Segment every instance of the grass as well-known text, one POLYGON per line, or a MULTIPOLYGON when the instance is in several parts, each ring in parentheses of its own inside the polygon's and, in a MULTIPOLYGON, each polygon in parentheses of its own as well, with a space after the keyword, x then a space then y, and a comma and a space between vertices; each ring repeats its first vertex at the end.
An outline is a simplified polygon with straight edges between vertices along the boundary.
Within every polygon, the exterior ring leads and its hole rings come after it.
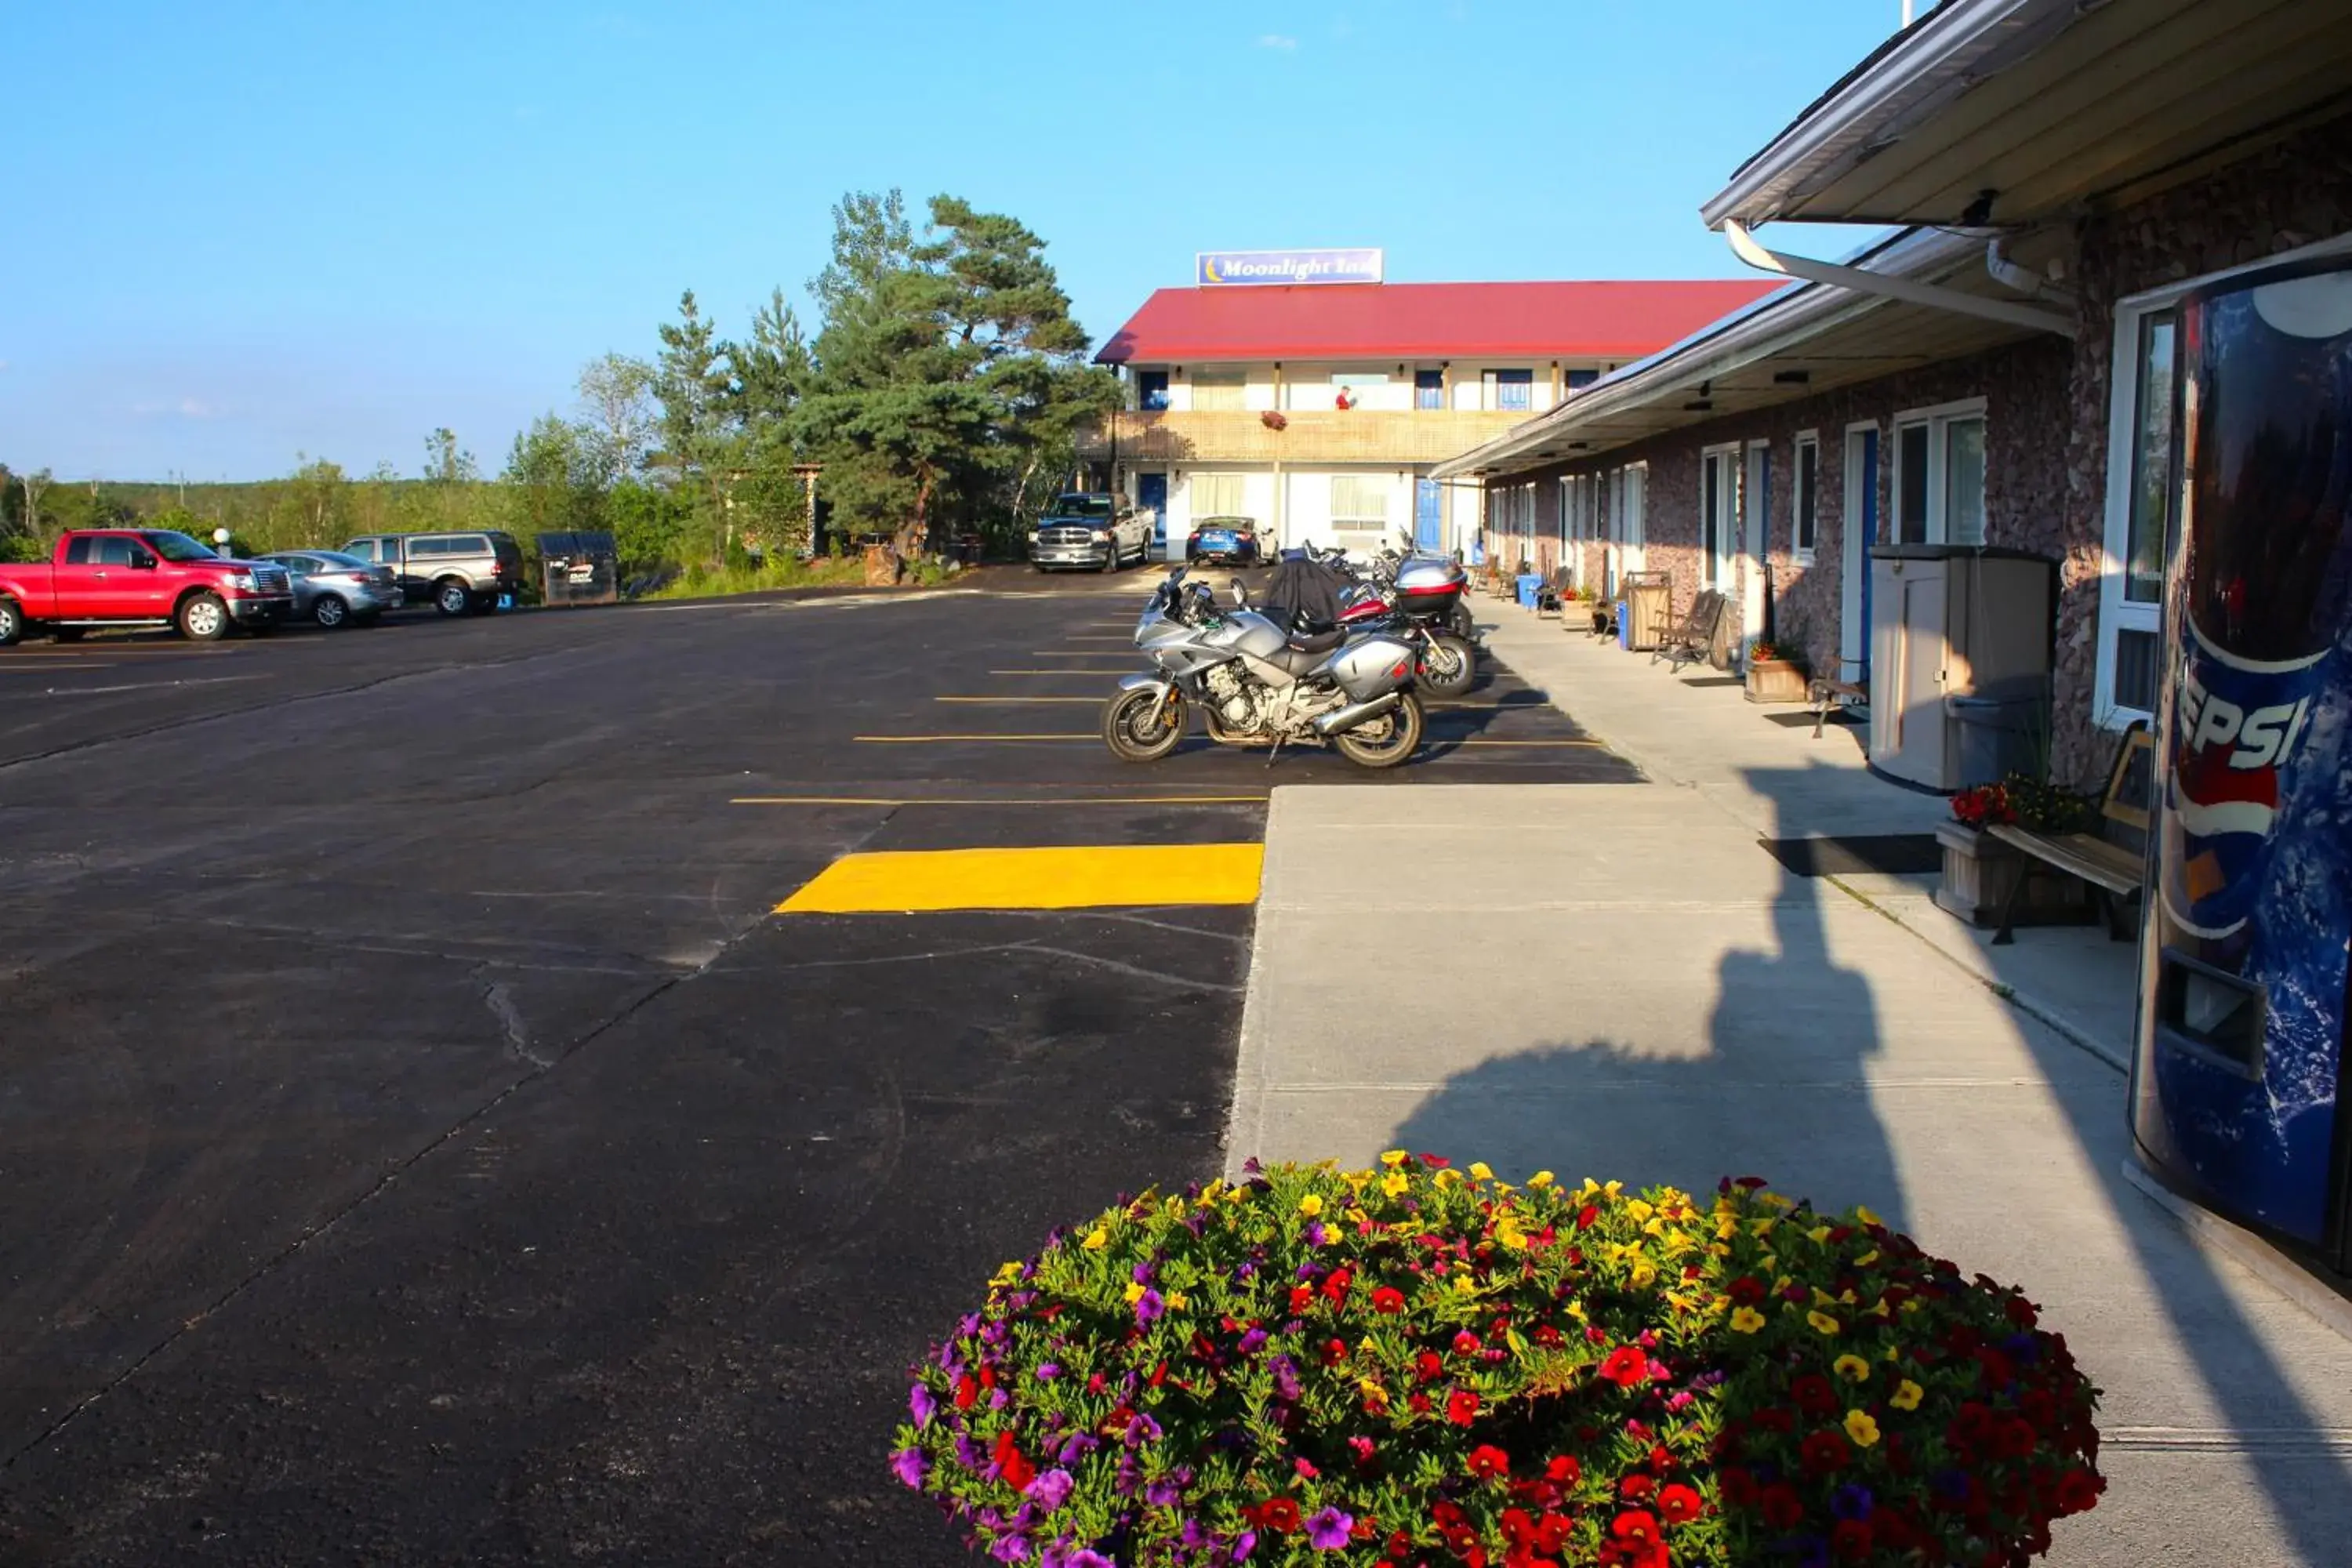
POLYGON ((756 568, 690 568, 643 597, 654 600, 698 599, 794 587, 861 585, 865 580, 862 563, 855 559, 819 558, 805 562, 796 557, 788 557, 756 568))

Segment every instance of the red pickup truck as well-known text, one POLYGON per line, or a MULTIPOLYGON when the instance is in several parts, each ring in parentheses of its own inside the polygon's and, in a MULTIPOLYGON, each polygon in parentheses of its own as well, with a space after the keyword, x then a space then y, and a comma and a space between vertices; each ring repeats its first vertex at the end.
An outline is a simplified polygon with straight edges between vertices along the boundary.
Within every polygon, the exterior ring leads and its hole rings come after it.
POLYGON ((226 558, 184 534, 171 531, 121 529, 67 531, 58 541, 49 563, 0 566, 0 647, 16 643, 34 626, 45 624, 69 637, 97 626, 170 626, 193 641, 216 641, 236 626, 267 627, 289 618, 293 603, 289 574, 278 563, 226 558))

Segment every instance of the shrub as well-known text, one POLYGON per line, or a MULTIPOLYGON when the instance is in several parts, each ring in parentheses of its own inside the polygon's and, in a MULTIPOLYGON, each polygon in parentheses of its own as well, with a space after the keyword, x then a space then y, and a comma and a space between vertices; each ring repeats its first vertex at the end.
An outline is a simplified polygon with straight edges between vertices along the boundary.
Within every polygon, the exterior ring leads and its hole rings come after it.
POLYGON ((1498 1183, 1486 1168, 1391 1152, 1371 1171, 1287 1166, 1121 1205, 996 1273, 984 1301, 919 1368, 891 1462, 899 1479, 939 1500, 997 1561, 1056 1568, 1171 1563, 1606 1564, 2009 1563, 2048 1548, 2050 1521, 2096 1502, 2095 1393, 2023 1295, 1930 1257, 1864 1210, 1824 1215, 1743 1178, 1703 1205, 1670 1188, 1498 1183))

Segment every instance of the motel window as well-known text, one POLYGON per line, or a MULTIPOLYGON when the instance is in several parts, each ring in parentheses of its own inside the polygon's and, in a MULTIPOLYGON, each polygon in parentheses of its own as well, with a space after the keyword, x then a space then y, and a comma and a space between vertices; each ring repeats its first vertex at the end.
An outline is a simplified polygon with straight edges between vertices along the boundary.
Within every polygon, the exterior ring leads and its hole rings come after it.
POLYGON ((1244 407, 1245 376, 1241 371, 1194 372, 1191 380, 1192 408, 1197 411, 1239 411, 1244 407))
POLYGON ((1330 377, 1335 408, 1343 396, 1351 408, 1378 406, 1391 378, 1386 373, 1334 373, 1330 377))
POLYGON ((1418 410, 1442 410, 1444 406, 1444 372, 1435 370, 1426 370, 1414 373, 1414 407, 1418 410))
POLYGON ((1736 533, 1733 509, 1737 489, 1735 465, 1738 457, 1738 448, 1726 448, 1707 453, 1702 458, 1701 494, 1701 583, 1705 586, 1721 590, 1730 585, 1732 542, 1736 533))
POLYGON ((1573 391, 1589 386, 1599 379, 1601 372, 1595 369, 1570 369, 1565 373, 1565 384, 1568 389, 1573 391))
POLYGON ((1505 369, 1486 372, 1483 378, 1486 394, 1486 407, 1500 411, 1527 411, 1531 408, 1533 373, 1531 369, 1505 369))
POLYGON ((1359 547, 1365 542, 1362 536, 1372 535, 1373 547, 1387 531, 1391 484, 1385 476, 1336 475, 1331 479, 1330 503, 1331 526, 1342 543, 1359 547))
POLYGON ((1165 411, 1169 406, 1170 374, 1165 370, 1138 372, 1138 407, 1145 411, 1165 411))
POLYGON ((1238 473, 1195 473, 1187 481, 1190 515, 1195 521, 1205 517, 1245 516, 1245 476, 1238 473))
POLYGON ((1936 408, 1909 411, 1897 416, 1895 452, 1896 542, 1979 545, 1986 542, 1985 479, 1985 405, 1981 398, 1936 408))
POLYGON ((1800 563, 1810 563, 1813 559, 1817 538, 1818 510, 1819 441, 1816 435, 1806 433, 1797 437, 1794 454, 1792 500, 1792 550, 1800 563))

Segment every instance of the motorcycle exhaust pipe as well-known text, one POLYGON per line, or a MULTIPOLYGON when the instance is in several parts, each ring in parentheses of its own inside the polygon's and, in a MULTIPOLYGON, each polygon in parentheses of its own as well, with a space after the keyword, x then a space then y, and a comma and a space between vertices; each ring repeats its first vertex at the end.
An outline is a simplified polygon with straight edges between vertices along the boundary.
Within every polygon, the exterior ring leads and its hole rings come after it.
POLYGON ((1392 691, 1368 701, 1349 706, 1318 717, 1312 721, 1312 727, 1318 735, 1326 737, 1348 730, 1392 710, 1400 704, 1400 693, 1392 691))

